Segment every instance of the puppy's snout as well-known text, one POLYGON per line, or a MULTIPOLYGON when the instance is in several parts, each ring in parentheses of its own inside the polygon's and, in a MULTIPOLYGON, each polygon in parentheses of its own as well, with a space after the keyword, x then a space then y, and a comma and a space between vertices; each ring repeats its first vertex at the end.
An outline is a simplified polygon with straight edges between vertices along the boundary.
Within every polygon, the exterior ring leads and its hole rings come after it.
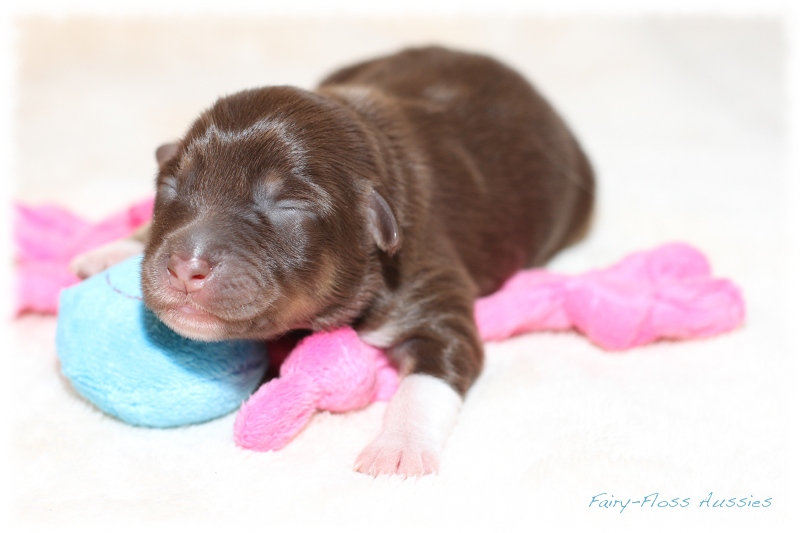
POLYGON ((167 267, 169 274, 169 282, 172 287, 182 292, 189 293, 197 292, 203 287, 211 273, 211 266, 209 262, 201 257, 194 256, 186 258, 177 253, 172 253, 169 259, 167 267))

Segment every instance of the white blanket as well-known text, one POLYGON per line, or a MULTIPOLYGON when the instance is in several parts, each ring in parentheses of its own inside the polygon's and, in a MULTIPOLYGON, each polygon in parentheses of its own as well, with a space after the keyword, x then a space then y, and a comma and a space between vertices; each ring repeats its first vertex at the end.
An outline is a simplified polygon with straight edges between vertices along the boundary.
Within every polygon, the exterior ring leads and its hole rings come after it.
POLYGON ((56 202, 97 218, 150 193, 155 167, 153 152, 158 144, 179 137, 194 117, 220 95, 268 83, 310 87, 333 67, 412 44, 438 43, 489 53, 520 69, 563 113, 590 154, 599 180, 598 211, 590 239, 556 258, 549 267, 573 273, 612 263, 627 253, 674 240, 690 242, 708 254, 716 273, 740 283, 748 305, 747 325, 731 334, 702 341, 657 344, 623 353, 606 353, 576 334, 533 334, 486 346, 487 368, 469 396, 445 450, 440 475, 416 480, 374 479, 352 472, 354 457, 378 432, 385 403, 346 415, 320 413, 291 444, 279 452, 255 453, 237 449, 232 440, 233 415, 202 425, 170 430, 135 429, 105 415, 78 397, 59 373, 54 344, 55 318, 28 316, 10 324, 12 349, 3 348, 10 408, 11 512, 16 528, 82 526, 105 530, 134 525, 140 530, 191 524, 220 530, 282 531, 296 529, 360 531, 413 530, 567 531, 570 523, 584 530, 782 530, 798 502, 790 498, 788 467, 798 415, 788 407, 797 355, 797 300, 791 297, 797 257, 790 230, 793 176, 788 171, 787 31, 780 18, 635 18, 293 19, 189 19, 28 19, 18 23, 14 198, 31 202, 56 202), (734 507, 713 508, 714 501, 734 499, 734 507))

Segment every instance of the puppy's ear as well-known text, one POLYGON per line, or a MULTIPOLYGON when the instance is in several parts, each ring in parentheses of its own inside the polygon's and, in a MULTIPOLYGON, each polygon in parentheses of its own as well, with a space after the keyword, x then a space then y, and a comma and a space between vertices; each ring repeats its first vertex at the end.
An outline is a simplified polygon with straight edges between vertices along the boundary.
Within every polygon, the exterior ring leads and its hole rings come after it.
POLYGON ((368 216, 368 227, 378 247, 389 255, 393 255, 400 249, 402 237, 399 226, 393 213, 388 204, 382 196, 374 190, 371 190, 367 216, 368 216))
POLYGON ((163 165, 167 161, 173 158, 177 154, 178 150, 178 142, 172 143, 164 144, 158 147, 156 151, 156 159, 159 166, 163 165))

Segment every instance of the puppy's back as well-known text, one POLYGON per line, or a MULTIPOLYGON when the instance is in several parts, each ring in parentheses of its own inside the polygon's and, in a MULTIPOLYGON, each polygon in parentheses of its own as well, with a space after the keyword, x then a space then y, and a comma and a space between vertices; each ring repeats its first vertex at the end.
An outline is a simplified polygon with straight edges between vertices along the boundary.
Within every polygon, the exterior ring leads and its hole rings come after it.
POLYGON ((427 212, 432 219, 426 227, 443 227, 482 294, 490 293, 519 268, 542 264, 559 250, 579 237, 587 225, 593 201, 594 181, 592 170, 578 143, 555 111, 518 73, 489 57, 430 47, 408 50, 391 56, 361 63, 336 72, 321 82, 321 88, 339 86, 362 87, 379 91, 394 102, 408 122, 431 178, 427 212))

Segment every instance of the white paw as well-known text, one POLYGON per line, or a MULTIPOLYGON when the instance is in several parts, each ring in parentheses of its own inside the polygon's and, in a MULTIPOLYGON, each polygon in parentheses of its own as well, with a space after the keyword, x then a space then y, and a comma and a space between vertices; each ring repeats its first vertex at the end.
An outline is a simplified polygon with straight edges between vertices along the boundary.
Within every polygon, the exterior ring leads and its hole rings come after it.
POLYGON ((404 378, 387 407, 382 430, 378 437, 364 449, 357 459, 354 469, 359 472, 375 476, 386 474, 406 477, 427 475, 438 472, 441 450, 456 420, 462 400, 455 390, 442 380, 428 375, 414 374, 404 378))
POLYGON ((431 445, 409 436, 398 434, 389 434, 383 433, 363 450, 356 460, 354 469, 358 472, 374 476, 386 474, 407 477, 420 476, 437 473, 439 466, 439 452, 431 445))
POLYGON ((144 244, 138 241, 130 239, 124 239, 115 241, 77 256, 71 261, 69 267, 71 271, 81 279, 85 279, 103 271, 114 265, 123 261, 128 258, 143 252, 144 248, 144 244))

